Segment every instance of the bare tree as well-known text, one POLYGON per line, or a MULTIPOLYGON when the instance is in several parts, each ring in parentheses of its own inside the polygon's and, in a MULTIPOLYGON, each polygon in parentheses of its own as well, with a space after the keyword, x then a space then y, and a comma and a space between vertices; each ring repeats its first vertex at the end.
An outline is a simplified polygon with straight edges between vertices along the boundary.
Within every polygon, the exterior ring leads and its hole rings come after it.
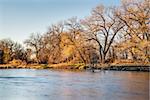
POLYGON ((22 60, 22 61, 26 59, 25 52, 25 51, 22 45, 16 42, 12 44, 14 45, 13 46, 12 49, 13 47, 12 52, 12 56, 11 54, 12 59, 17 59, 22 60))
POLYGON ((40 54, 39 56, 40 49, 42 48, 41 38, 43 37, 39 34, 33 34, 29 37, 30 38, 24 41, 24 42, 27 46, 31 47, 32 51, 35 52, 37 64, 38 63, 40 62, 39 58, 40 54))
POLYGON ((93 8, 92 14, 91 16, 82 21, 83 25, 84 25, 86 30, 87 30, 87 36, 88 40, 92 40, 96 42, 97 43, 99 47, 100 61, 101 63, 105 63, 105 62, 108 52, 110 49, 115 39, 115 37, 124 26, 124 24, 119 20, 118 19, 115 15, 114 13, 114 9, 106 9, 104 6, 100 5, 98 6, 94 9, 93 8))
POLYGON ((49 58, 48 62, 51 63, 60 63, 61 57, 60 58, 62 47, 61 49, 60 43, 61 45, 61 35, 64 31, 64 25, 61 21, 60 23, 50 26, 49 31, 45 34, 44 39, 45 50, 49 53, 45 53, 48 55, 48 60, 49 58))
POLYGON ((85 44, 85 41, 83 37, 83 29, 80 23, 76 17, 72 17, 74 18, 68 19, 65 23, 66 26, 68 30, 69 35, 68 33, 68 38, 72 44, 75 48, 75 49, 79 55, 83 63, 86 63, 86 59, 84 58, 83 51, 83 47, 84 49, 83 45, 85 44))
POLYGON ((149 0, 131 0, 133 1, 127 0, 123 0, 122 2, 122 6, 120 7, 116 13, 116 15, 120 20, 121 21, 126 25, 124 29, 124 40, 120 49, 122 51, 129 51, 127 52, 131 54, 133 60, 135 61, 139 59, 139 60, 141 59, 143 61, 150 61, 149 54, 150 56, 150 42, 149 25, 150 22, 149 17, 150 17, 149 14, 150 10, 149 6, 150 4, 149 0))
POLYGON ((3 62, 4 63, 10 63, 8 62, 14 60, 12 59, 17 59, 22 60, 26 59, 25 56, 24 48, 23 48, 21 44, 18 43, 13 41, 10 39, 2 39, 4 40, 0 40, 0 48, 3 52, 3 58, 2 56, 3 62))

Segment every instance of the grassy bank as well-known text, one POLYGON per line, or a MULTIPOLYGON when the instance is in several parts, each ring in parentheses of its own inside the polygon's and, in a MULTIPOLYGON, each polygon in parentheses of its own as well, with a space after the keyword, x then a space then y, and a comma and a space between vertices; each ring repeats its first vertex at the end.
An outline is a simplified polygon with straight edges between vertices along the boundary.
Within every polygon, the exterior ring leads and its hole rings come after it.
POLYGON ((22 69, 20 68, 25 69, 74 69, 81 70, 86 69, 86 65, 82 63, 77 64, 65 63, 61 63, 59 64, 19 64, 21 65, 17 64, 0 64, 0 69, 15 69, 13 68, 18 69, 22 69))
POLYGON ((131 64, 94 64, 96 65, 90 64, 79 63, 77 64, 65 63, 62 63, 58 64, 15 64, 17 65, 13 64, 0 64, 0 69, 56 69, 71 70, 109 70, 124 71, 145 71, 149 72, 150 70, 150 64, 144 64, 146 65, 140 64, 133 64, 135 63, 131 64))

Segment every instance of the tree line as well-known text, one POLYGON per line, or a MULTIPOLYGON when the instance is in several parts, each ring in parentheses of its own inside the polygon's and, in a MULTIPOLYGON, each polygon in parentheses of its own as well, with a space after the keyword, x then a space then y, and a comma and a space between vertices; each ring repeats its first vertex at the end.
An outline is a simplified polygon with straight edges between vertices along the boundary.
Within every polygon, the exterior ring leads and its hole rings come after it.
POLYGON ((9 39, 0 40, 0 50, 4 52, 2 54, 1 52, 3 63, 7 63, 14 59, 18 59, 30 63, 54 64, 61 63, 83 63, 87 64, 92 63, 112 63, 119 60, 129 60, 133 62, 143 62, 145 63, 150 62, 150 38, 149 27, 150 19, 149 21, 150 16, 149 14, 150 10, 149 6, 150 4, 149 0, 122 0, 121 5, 116 7, 106 7, 102 5, 99 5, 92 10, 90 15, 83 19, 79 19, 75 17, 69 19, 50 26, 47 32, 43 35, 39 34, 33 34, 27 39, 23 42, 26 46, 25 48, 18 43, 16 43, 9 39))

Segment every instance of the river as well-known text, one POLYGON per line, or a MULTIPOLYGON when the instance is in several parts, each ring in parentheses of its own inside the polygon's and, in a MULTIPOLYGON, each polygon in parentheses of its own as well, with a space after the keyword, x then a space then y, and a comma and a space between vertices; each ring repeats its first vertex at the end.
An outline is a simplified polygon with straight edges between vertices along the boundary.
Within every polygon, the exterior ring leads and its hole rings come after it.
POLYGON ((23 69, 7 69, 5 70, 0 70, 0 100, 148 100, 149 98, 149 72, 137 72, 117 71, 103 71, 94 73, 87 71, 83 72, 65 71, 43 70, 23 69))

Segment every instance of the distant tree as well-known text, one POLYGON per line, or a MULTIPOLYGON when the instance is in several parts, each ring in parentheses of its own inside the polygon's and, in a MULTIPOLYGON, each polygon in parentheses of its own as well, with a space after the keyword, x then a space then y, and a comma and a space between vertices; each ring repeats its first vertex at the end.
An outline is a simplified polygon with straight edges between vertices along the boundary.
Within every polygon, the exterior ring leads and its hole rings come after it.
POLYGON ((79 56, 83 63, 86 63, 86 59, 84 58, 83 51, 83 46, 85 43, 84 44, 85 41, 83 37, 83 29, 80 23, 76 17, 72 17, 74 18, 68 19, 65 23, 65 24, 68 30, 68 38, 70 41, 70 42, 76 51, 76 52, 79 56))
POLYGON ((2 39, 4 40, 0 40, 0 49, 4 52, 3 57, 3 62, 6 63, 10 63, 8 62, 14 59, 17 59, 22 60, 26 59, 25 56, 24 48, 21 46, 21 44, 15 42, 9 39, 2 39))
POLYGON ((12 56, 12 60, 13 59, 25 60, 26 59, 25 52, 25 51, 21 44, 20 44, 16 42, 16 43, 13 44, 12 54, 11 58, 12 56))
POLYGON ((34 52, 36 56, 36 62, 39 63, 40 63, 40 57, 39 53, 42 47, 42 41, 41 43, 42 36, 39 34, 31 34, 31 35, 28 40, 27 38, 24 42, 24 43, 32 49, 32 52, 34 52))
POLYGON ((12 54, 13 42, 13 41, 9 39, 4 39, 0 41, 0 45, 2 46, 0 46, 3 51, 4 51, 3 60, 4 63, 7 63, 13 59, 11 58, 12 54))
POLYGON ((25 50, 26 62, 27 63, 33 63, 34 61, 32 59, 32 49, 28 48, 25 50))
POLYGON ((48 59, 48 63, 60 63, 61 61, 61 56, 60 58, 61 54, 61 51, 62 49, 60 45, 61 45, 61 35, 64 31, 64 25, 61 21, 60 23, 53 25, 50 26, 48 31, 44 36, 44 42, 45 48, 44 46, 45 50, 43 51, 47 52, 45 57, 49 58, 48 59))

